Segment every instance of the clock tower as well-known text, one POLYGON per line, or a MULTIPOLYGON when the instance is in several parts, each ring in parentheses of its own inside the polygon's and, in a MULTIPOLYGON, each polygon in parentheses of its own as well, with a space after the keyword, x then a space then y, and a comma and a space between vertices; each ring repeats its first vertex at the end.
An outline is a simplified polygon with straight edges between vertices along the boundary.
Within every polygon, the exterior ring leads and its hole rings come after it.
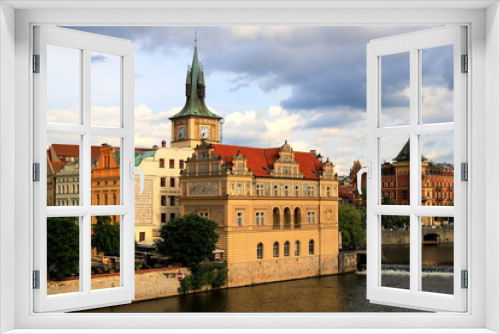
POLYGON ((170 118, 172 125, 172 131, 171 147, 187 147, 194 148, 204 140, 209 143, 220 144, 220 129, 222 117, 211 111, 205 104, 205 86, 203 68, 198 60, 197 47, 197 42, 195 38, 193 59, 191 67, 187 69, 186 84, 186 102, 183 108, 176 114, 170 118))

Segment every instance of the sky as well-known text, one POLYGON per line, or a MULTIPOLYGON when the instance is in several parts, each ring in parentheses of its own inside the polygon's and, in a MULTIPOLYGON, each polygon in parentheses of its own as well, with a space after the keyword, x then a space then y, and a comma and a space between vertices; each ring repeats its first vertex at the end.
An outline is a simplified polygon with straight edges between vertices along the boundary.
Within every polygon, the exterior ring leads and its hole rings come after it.
MULTIPOLYGON (((366 161, 366 46, 370 40, 425 29, 429 27, 334 27, 264 26, 198 27, 178 26, 174 27, 70 27, 79 30, 131 40, 135 46, 135 109, 136 147, 149 147, 160 144, 162 140, 170 141, 170 117, 182 108, 185 102, 185 86, 186 70, 192 59, 194 38, 196 33, 199 58, 204 67, 206 87, 206 104, 215 112, 224 117, 223 143, 257 147, 279 147, 287 140, 295 151, 316 150, 332 160, 339 175, 347 175, 354 160, 366 161)), ((453 89, 452 46, 422 50, 422 110, 424 123, 453 121, 453 89)), ((91 125, 116 126, 119 122, 119 59, 115 56, 92 53, 91 125)), ((395 126, 408 124, 409 97, 409 58, 407 53, 382 57, 382 126, 395 126)), ((78 122, 77 94, 68 67, 78 66, 78 58, 69 51, 53 49, 52 77, 48 77, 48 87, 56 87, 57 80, 65 80, 64 88, 49 90, 48 121, 78 122), (63 57, 68 65, 60 66, 63 57)), ((422 150, 426 157, 437 162, 453 162, 453 135, 433 135, 422 140, 422 150)), ((407 138, 392 138, 382 148, 382 160, 390 161, 397 155, 407 138)))

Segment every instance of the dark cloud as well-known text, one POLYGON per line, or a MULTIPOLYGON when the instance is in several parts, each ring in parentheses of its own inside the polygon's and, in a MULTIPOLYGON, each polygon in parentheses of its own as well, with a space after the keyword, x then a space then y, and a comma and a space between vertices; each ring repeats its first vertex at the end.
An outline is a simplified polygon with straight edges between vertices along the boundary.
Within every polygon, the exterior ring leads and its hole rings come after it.
MULTIPOLYGON (((249 83, 254 82, 264 91, 269 92, 285 87, 290 89, 292 95, 276 103, 292 112, 301 112, 305 110, 319 110, 326 111, 324 119, 316 122, 326 122, 332 125, 344 124, 355 119, 345 115, 345 111, 366 109, 366 46, 370 40, 424 29, 427 27, 221 27, 72 27, 76 29, 132 40, 138 49, 147 52, 160 52, 166 55, 174 55, 180 51, 192 50, 194 37, 197 31, 200 59, 204 66, 207 77, 214 72, 222 72, 234 75, 234 84, 231 90, 244 89, 249 83), (339 107, 347 107, 340 116, 333 110, 339 107)), ((401 91, 409 84, 409 60, 397 55, 385 57, 393 58, 383 70, 383 105, 389 107, 399 107, 408 104, 408 99, 401 95, 401 91)), ((450 85, 449 75, 453 73, 446 70, 440 72, 435 69, 446 61, 446 53, 425 51, 424 56, 425 66, 423 76, 431 81, 441 81, 450 85)), ((187 58, 186 65, 191 61, 187 58)))

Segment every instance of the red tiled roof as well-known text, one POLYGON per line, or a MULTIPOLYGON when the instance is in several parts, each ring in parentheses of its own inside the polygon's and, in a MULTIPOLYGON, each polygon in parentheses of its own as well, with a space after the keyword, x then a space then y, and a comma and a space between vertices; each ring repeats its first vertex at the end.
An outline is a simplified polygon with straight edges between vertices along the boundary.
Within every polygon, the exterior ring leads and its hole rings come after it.
POLYGON ((63 168, 66 163, 67 162, 57 162, 51 161, 50 163, 54 174, 56 174, 63 168))
MULTIPOLYGON (((52 144, 51 145, 55 151, 57 156, 64 157, 79 157, 79 145, 59 144, 52 144)), ((98 159, 100 154, 100 146, 91 146, 91 159, 98 159)), ((135 151, 139 151, 141 152, 154 150, 151 148, 135 148, 135 151)), ((114 147, 118 150, 119 150, 119 147, 114 147)))
MULTIPOLYGON (((239 150, 241 155, 247 159, 247 165, 254 175, 268 177, 270 176, 268 172, 274 168, 274 163, 279 156, 280 148, 255 148, 251 147, 216 144, 210 144, 214 149, 214 154, 224 159, 228 168, 232 166, 233 157, 237 155, 239 150)), ((306 152, 294 152, 295 158, 299 165, 299 169, 307 179, 318 179, 317 173, 321 172, 321 163, 312 153, 306 152)))

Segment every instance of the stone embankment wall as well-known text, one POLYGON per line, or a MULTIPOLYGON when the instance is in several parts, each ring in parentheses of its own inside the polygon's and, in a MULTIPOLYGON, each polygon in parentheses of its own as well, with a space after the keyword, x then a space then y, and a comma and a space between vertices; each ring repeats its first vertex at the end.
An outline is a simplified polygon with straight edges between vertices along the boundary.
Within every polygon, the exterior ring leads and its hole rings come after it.
POLYGON ((259 261, 244 263, 228 264, 228 287, 237 287, 272 282, 284 281, 326 275, 338 274, 338 255, 323 255, 321 256, 314 256, 271 260, 259 261))
MULTIPOLYGON (((180 272, 188 275, 191 271, 187 268, 164 268, 160 269, 154 269, 140 270, 135 272, 135 301, 154 299, 177 295, 179 294, 178 290, 180 286, 180 282, 175 275, 180 272)), ((93 275, 91 282, 92 290, 116 287, 120 286, 120 278, 119 273, 111 274, 93 275)), ((79 291, 79 280, 66 280, 64 281, 53 281, 48 283, 48 293, 49 295, 79 291)))
POLYGON ((357 269, 357 256, 355 251, 344 251, 339 253, 339 274, 355 272, 357 269))

